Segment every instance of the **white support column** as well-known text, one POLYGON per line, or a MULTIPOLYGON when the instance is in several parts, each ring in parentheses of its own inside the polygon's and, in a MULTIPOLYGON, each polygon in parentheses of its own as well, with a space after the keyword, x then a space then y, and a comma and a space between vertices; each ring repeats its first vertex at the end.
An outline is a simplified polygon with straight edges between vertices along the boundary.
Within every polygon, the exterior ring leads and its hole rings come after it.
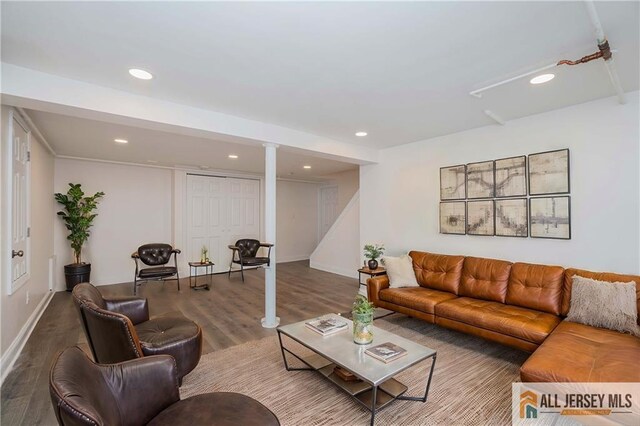
POLYGON ((274 244, 271 250, 271 260, 270 265, 265 270, 265 316, 262 320, 262 326, 266 328, 274 328, 278 326, 280 320, 276 315, 276 255, 277 251, 276 234, 276 150, 279 145, 268 143, 263 145, 265 149, 265 236, 266 242, 274 244))

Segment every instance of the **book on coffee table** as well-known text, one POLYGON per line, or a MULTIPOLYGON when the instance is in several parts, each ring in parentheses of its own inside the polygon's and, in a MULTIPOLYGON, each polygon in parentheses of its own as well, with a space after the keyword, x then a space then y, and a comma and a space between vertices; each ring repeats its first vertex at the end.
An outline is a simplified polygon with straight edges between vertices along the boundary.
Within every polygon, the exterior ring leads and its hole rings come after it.
POLYGON ((305 323, 306 327, 320 334, 325 336, 333 334, 347 329, 347 322, 338 318, 332 317, 325 317, 312 320, 305 323))
POLYGON ((399 346, 389 342, 387 342, 374 346, 365 350, 365 354, 369 355, 386 363, 393 361, 403 356, 407 355, 407 350, 399 346))

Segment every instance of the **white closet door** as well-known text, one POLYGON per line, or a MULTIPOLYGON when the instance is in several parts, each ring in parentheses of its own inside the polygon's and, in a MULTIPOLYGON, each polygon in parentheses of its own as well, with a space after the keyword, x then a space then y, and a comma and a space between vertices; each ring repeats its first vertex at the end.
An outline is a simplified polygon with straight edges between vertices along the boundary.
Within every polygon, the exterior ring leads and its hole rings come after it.
POLYGON ((260 231, 260 186, 258 180, 203 176, 197 175, 187 175, 187 255, 189 261, 199 261, 202 245, 209 247, 209 259, 215 263, 214 271, 224 271, 228 270, 232 252, 228 249, 228 245, 234 244, 240 238, 252 238, 259 239, 260 231))
MULTIPOLYGON (((228 244, 234 244, 238 239, 247 238, 259 239, 260 233, 260 214, 259 181, 255 180, 228 178, 229 199, 228 216, 229 220, 228 227, 229 233, 228 244)), ((231 259, 231 252, 226 260, 228 265, 231 259)))
POLYGON ((225 178, 191 175, 187 175, 187 238, 188 244, 187 251, 188 261, 199 261, 201 256, 201 250, 204 245, 209 249, 208 258, 214 262, 217 270, 223 270, 227 267, 220 261, 226 255, 227 227, 227 188, 225 178))

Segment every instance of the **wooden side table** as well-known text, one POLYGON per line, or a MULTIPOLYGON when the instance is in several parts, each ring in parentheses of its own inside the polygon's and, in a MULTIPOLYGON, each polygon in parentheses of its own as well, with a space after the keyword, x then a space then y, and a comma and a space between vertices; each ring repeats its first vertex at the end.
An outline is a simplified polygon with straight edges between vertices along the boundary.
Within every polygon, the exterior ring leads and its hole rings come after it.
POLYGON ((362 274, 368 275, 372 278, 373 277, 382 275, 386 275, 386 269, 382 267, 379 267, 373 270, 368 268, 369 267, 364 267, 360 269, 358 269, 359 275, 359 286, 367 286, 366 281, 363 284, 362 279, 362 274))
POLYGON ((207 262, 203 263, 199 262, 189 262, 190 269, 190 273, 189 280, 190 288, 194 290, 210 290, 210 285, 212 285, 212 278, 214 262, 207 262), (208 282, 197 286, 198 278, 200 276, 208 277, 208 282), (204 268, 204 274, 199 276, 198 269, 204 268))

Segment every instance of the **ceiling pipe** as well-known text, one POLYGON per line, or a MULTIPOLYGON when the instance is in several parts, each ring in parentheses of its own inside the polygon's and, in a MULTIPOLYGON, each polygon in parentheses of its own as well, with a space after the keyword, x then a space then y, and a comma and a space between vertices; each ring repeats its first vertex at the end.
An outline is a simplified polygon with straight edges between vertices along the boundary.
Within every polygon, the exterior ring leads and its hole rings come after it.
POLYGON ((555 67, 561 65, 576 65, 588 62, 595 59, 603 58, 611 82, 618 98, 619 104, 626 104, 626 98, 615 65, 612 53, 617 52, 617 50, 609 48, 608 42, 604 34, 603 28, 596 10, 594 1, 590 0, 585 0, 587 11, 594 28, 597 43, 599 52, 584 57, 576 61, 563 60, 498 82, 469 92, 469 95, 478 98, 482 98, 482 92, 508 83, 555 67))
MULTIPOLYGON (((602 25, 600 21, 599 16, 595 7, 595 3, 591 0, 586 0, 585 3, 588 14, 594 27, 597 43, 599 47, 607 42, 602 25)), ((615 65, 613 57, 604 60, 604 62, 611 82, 616 92, 620 104, 626 104, 626 99, 615 65)))

